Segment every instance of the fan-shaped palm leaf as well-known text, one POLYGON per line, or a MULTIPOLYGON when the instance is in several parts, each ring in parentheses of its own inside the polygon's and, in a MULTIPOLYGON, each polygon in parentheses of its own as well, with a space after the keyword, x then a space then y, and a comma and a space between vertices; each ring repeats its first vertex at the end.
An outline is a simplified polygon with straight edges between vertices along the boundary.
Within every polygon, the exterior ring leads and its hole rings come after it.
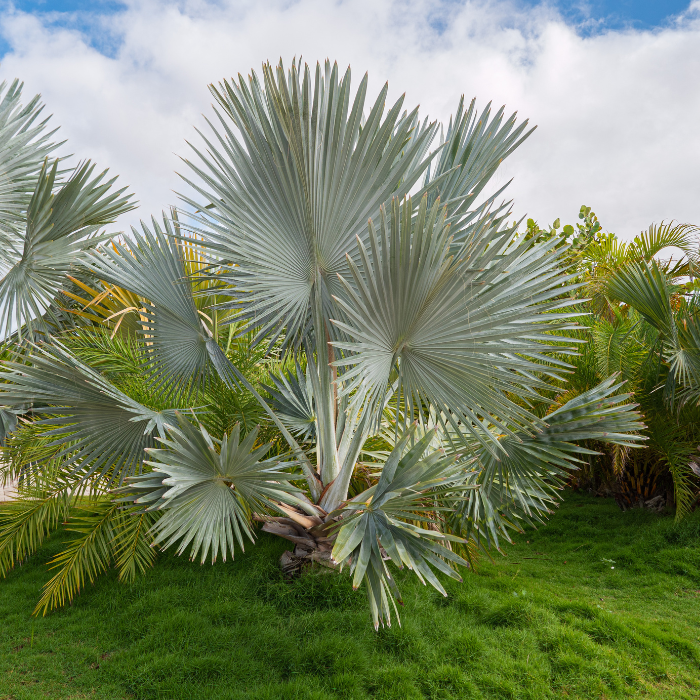
POLYGON ((696 308, 692 305, 675 312, 671 304, 672 287, 667 276, 655 260, 648 264, 630 265, 620 270, 610 279, 609 286, 615 297, 635 308, 647 322, 659 331, 664 358, 668 364, 669 372, 664 393, 665 398, 672 403, 676 400, 677 390, 681 391, 681 401, 696 401, 700 394, 700 320, 696 308))
POLYGON ((671 290, 669 281, 656 261, 652 260, 649 264, 645 260, 640 263, 626 266, 618 270, 611 277, 608 283, 608 287, 613 297, 633 307, 643 316, 645 320, 664 334, 667 338, 672 339, 675 334, 675 326, 670 301, 671 290))
POLYGON ((477 469, 473 473, 473 482, 481 485, 457 511, 457 516, 461 523, 456 530, 467 535, 481 535, 498 546, 498 532, 507 535, 508 528, 516 527, 517 520, 531 522, 543 519, 558 499, 556 495, 568 470, 577 469, 578 455, 597 454, 579 443, 594 441, 626 447, 639 447, 646 438, 638 433, 645 427, 636 408, 638 404, 630 402, 631 394, 617 394, 623 383, 616 383, 617 376, 613 375, 594 388, 578 395, 545 417, 546 427, 533 435, 521 433, 514 436, 504 436, 500 441, 504 453, 497 460, 490 451, 482 448, 476 456, 477 469))
POLYGON ((560 297, 568 278, 560 273, 558 255, 551 242, 532 246, 514 239, 511 229, 490 235, 490 250, 480 259, 471 257, 469 246, 457 260, 449 255, 449 232, 438 201, 429 210, 424 197, 414 222, 412 201, 393 201, 390 217, 382 213, 379 233, 370 221, 369 251, 360 243, 360 265, 351 264, 354 286, 345 283, 345 300, 338 299, 349 322, 336 322, 353 341, 335 343, 349 354, 335 365, 351 367, 342 377, 346 391, 377 400, 385 392, 392 370, 398 367, 401 391, 409 407, 428 403, 454 423, 461 422, 487 447, 497 453, 501 446, 491 428, 512 435, 517 426, 536 431, 542 422, 526 408, 512 400, 508 394, 537 396, 534 390, 549 386, 534 373, 550 370, 558 361, 549 359, 550 369, 539 364, 560 338, 550 333, 572 326, 569 319, 580 314, 566 311, 572 300, 560 297))
POLYGON ((155 374, 158 384, 174 395, 180 395, 189 388, 190 392, 205 383, 214 372, 230 387, 242 385, 253 394, 279 428, 300 461, 314 492, 317 488, 309 460, 284 425, 240 372, 228 359, 196 306, 191 281, 187 277, 183 253, 171 223, 165 218, 163 230, 153 218, 153 233, 142 223, 142 234, 132 229, 134 244, 128 248, 118 243, 95 251, 87 264, 96 275, 111 284, 117 284, 149 301, 151 305, 144 310, 144 331, 148 344, 148 369, 155 374))
POLYGON ((252 511, 279 510, 276 505, 279 501, 299 505, 301 495, 289 482, 295 476, 275 459, 263 460, 263 456, 269 451, 270 444, 255 447, 257 428, 240 440, 240 427, 236 425, 229 436, 220 441, 214 440, 201 425, 197 429, 180 415, 177 428, 168 425, 168 439, 162 440, 163 449, 149 449, 153 471, 131 479, 121 492, 128 494, 125 498, 150 509, 163 509, 166 513, 153 525, 154 542, 167 548, 179 540, 178 555, 191 544, 191 558, 195 559, 201 549, 201 563, 205 561, 211 549, 212 564, 220 553, 225 562, 228 552, 233 556, 235 541, 244 550, 243 535, 254 541, 250 521, 252 511))
POLYGON ((691 274, 694 259, 692 234, 697 231, 697 227, 671 222, 667 224, 663 223, 659 225, 651 225, 648 230, 640 233, 629 243, 622 242, 612 233, 601 236, 588 245, 577 256, 587 269, 584 278, 586 282, 586 291, 593 301, 593 306, 598 315, 605 315, 612 323, 617 305, 622 299, 615 297, 617 286, 613 281, 617 274, 627 268, 654 262, 669 280, 691 274), (688 258, 660 260, 654 257, 668 248, 680 248, 688 258))
POLYGON ((681 405, 688 403, 700 405, 700 317, 696 309, 693 313, 681 312, 678 319, 678 330, 679 342, 677 347, 670 354, 670 367, 675 383, 679 389, 678 398, 681 405))
POLYGON ((23 336, 25 323, 30 337, 41 318, 49 309, 72 267, 78 263, 87 249, 94 246, 97 240, 94 236, 103 226, 112 222, 121 214, 133 208, 129 201, 129 196, 123 196, 125 189, 109 192, 116 178, 103 183, 107 171, 91 179, 95 167, 88 162, 77 167, 67 182, 54 193, 58 164, 57 160, 51 168, 45 162, 27 209, 26 231, 21 239, 21 248, 14 257, 0 282, 0 337, 6 338, 16 331, 23 336))
POLYGON ((297 362, 296 367, 296 373, 286 372, 279 375, 274 374, 270 375, 275 387, 267 386, 263 387, 272 398, 272 407, 289 430, 303 441, 311 440, 316 434, 315 420, 316 420, 313 402, 313 392, 311 382, 297 362))
POLYGON ((440 453, 425 454, 433 436, 430 432, 405 453, 405 449, 410 436, 410 432, 394 449, 386 460, 378 483, 352 499, 331 515, 342 515, 332 556, 336 562, 349 564, 355 590, 364 581, 366 586, 375 628, 381 623, 391 626, 391 613, 388 605, 389 595, 401 602, 399 591, 384 560, 391 560, 400 568, 406 566, 415 572, 423 583, 427 581, 443 594, 448 595, 430 567, 461 581, 453 565, 467 566, 467 562, 448 548, 449 542, 464 542, 461 538, 444 534, 434 527, 436 513, 447 508, 451 500, 461 497, 466 487, 457 485, 464 480, 464 469, 455 466, 455 457, 445 457, 440 453), (439 488, 442 505, 435 504, 435 494, 439 488), (453 494, 458 488, 461 496, 453 494))
MULTIPOLYGON (((502 449, 497 458, 488 450, 478 444, 464 425, 455 426, 432 410, 424 423, 412 429, 417 437, 432 435, 430 449, 448 456, 459 456, 459 463, 464 471, 464 483, 479 487, 456 504, 453 513, 445 516, 445 531, 473 538, 482 546, 499 545, 499 534, 508 538, 508 530, 519 529, 522 522, 535 524, 544 520, 558 500, 557 494, 568 471, 578 469, 579 455, 598 454, 576 443, 593 440, 626 448, 639 446, 647 438, 639 434, 644 425, 634 403, 630 403, 631 394, 617 394, 623 384, 614 375, 595 387, 576 396, 546 416, 546 426, 532 436, 524 432, 499 438, 502 449), (464 449, 465 444, 471 444, 471 449, 464 449)), ((406 436, 406 428, 389 413, 388 420, 381 433, 383 440, 394 446, 406 436)))
POLYGON ((154 411, 133 400, 113 386, 102 376, 79 361, 56 341, 50 346, 36 347, 29 365, 8 362, 0 375, 0 402, 10 404, 26 401, 34 403, 33 413, 44 416, 37 425, 50 427, 49 435, 53 436, 53 443, 62 447, 60 454, 83 479, 96 475, 104 476, 108 483, 121 483, 126 476, 140 472, 145 455, 144 449, 152 446, 154 433, 164 434, 164 424, 175 419, 170 411, 154 411))
POLYGON ((218 146, 206 140, 208 155, 197 151, 202 167, 187 162, 204 184, 191 184, 213 208, 189 202, 205 214, 206 241, 221 257, 237 263, 227 273, 234 285, 250 293, 238 296, 247 317, 254 318, 263 335, 284 327, 290 340, 306 329, 314 309, 313 294, 318 295, 327 316, 332 303, 328 290, 338 292, 336 273, 346 270, 345 255, 353 250, 356 235, 364 236, 367 220, 394 191, 401 196, 412 188, 428 164, 417 156, 424 154, 435 132, 434 125, 422 130, 419 138, 411 138, 416 112, 401 115, 403 97, 382 118, 387 89, 385 85, 363 122, 368 76, 364 77, 352 99, 350 70, 340 79, 337 66, 326 63, 325 72, 318 64, 314 79, 307 65, 303 72, 294 62, 287 76, 281 63, 275 71, 270 64, 263 65, 263 84, 253 72, 247 86, 242 77, 211 89, 225 116, 217 112, 222 132, 214 132, 218 146))
POLYGON ((4 444, 9 434, 14 431, 17 426, 17 412, 8 408, 0 407, 0 447, 4 444))
POLYGON ((164 229, 153 219, 153 233, 142 223, 142 233, 132 229, 132 241, 129 246, 114 244, 102 248, 94 253, 89 262, 90 269, 99 277, 110 284, 121 286, 151 303, 143 311, 143 331, 148 339, 148 370, 153 372, 159 387, 171 392, 180 393, 184 390, 193 390, 205 383, 212 372, 216 372, 231 385, 235 385, 237 376, 196 306, 191 283, 187 276, 181 248, 175 238, 172 224, 164 218, 164 229))
POLYGON ((5 275, 5 266, 22 253, 23 222, 36 181, 43 162, 60 144, 50 143, 49 139, 56 132, 44 133, 48 118, 41 122, 37 121, 43 107, 37 94, 25 107, 20 102, 23 85, 16 80, 6 89, 6 82, 0 83, 0 275, 5 275))

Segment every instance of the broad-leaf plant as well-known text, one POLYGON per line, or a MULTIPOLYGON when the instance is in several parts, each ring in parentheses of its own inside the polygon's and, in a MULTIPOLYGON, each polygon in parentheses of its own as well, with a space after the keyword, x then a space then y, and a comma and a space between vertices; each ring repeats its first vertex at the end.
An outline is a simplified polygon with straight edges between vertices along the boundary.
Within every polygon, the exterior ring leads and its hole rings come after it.
POLYGON ((179 208, 121 236, 104 232, 131 204, 88 164, 69 170, 48 155, 55 149, 38 122, 38 99, 22 108, 17 84, 3 93, 0 109, 0 297, 4 350, 0 387, 6 479, 18 479, 18 498, 0 508, 0 574, 25 558, 65 519, 76 537, 51 564, 57 569, 36 610, 45 612, 67 600, 111 564, 126 581, 152 564, 156 549, 175 548, 200 561, 231 557, 262 529, 291 543, 279 563, 289 576, 315 565, 349 571, 354 587, 366 589, 374 625, 389 624, 401 598, 394 571, 406 567, 444 594, 443 577, 458 578, 477 550, 498 544, 525 523, 542 522, 554 505, 565 476, 589 450, 580 445, 589 439, 634 448, 642 423, 614 376, 561 406, 552 404, 552 390, 566 376, 577 315, 560 238, 533 241, 508 224, 510 210, 488 186, 500 164, 530 135, 526 122, 461 102, 446 128, 404 108, 404 97, 387 107, 387 85, 370 101, 366 75, 353 90, 350 73, 332 66, 279 65, 213 86, 214 115, 184 163, 186 188, 179 208))

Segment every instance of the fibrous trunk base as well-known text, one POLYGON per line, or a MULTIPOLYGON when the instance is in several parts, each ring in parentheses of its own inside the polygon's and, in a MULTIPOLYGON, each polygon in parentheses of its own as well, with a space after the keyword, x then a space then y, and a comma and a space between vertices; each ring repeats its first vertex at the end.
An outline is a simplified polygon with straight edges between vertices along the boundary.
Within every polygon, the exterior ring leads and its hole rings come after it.
POLYGON ((331 556, 334 538, 326 537, 326 525, 319 518, 317 522, 309 522, 310 527, 306 527, 299 522, 301 516, 296 514, 296 518, 264 518, 263 531, 279 536, 295 544, 294 551, 285 551, 280 558, 280 566, 285 575, 292 576, 299 575, 303 569, 315 564, 334 569, 338 566, 331 556))
POLYGON ((329 551, 318 549, 309 550, 297 545, 293 552, 288 550, 281 555, 279 562, 281 568, 285 576, 292 577, 300 575, 306 569, 316 564, 333 569, 337 568, 337 564, 333 562, 329 551))

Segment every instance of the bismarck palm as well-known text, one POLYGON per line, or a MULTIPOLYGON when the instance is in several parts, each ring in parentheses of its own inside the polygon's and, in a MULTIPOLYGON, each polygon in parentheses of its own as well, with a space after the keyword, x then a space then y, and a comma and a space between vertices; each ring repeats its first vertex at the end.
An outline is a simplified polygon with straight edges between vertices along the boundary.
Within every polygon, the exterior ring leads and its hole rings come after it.
MULTIPOLYGON (((135 231, 118 243, 93 245, 91 235, 126 207, 122 200, 106 200, 79 232, 64 235, 71 252, 80 240, 80 254, 70 257, 72 278, 85 290, 96 281, 115 291, 110 308, 125 297, 139 302, 124 308, 141 326, 115 354, 126 353, 140 371, 138 386, 119 371, 92 369, 83 353, 85 333, 100 333, 83 308, 71 316, 82 325, 67 331, 53 310, 65 269, 48 276, 42 298, 15 315, 23 329, 44 324, 46 349, 30 345, 2 374, 3 404, 32 404, 32 426, 43 447, 28 466, 20 429, 10 438, 13 469, 28 473, 25 499, 5 519, 0 538, 0 558, 30 551, 23 533, 31 529, 31 503, 46 496, 43 465, 56 463, 60 478, 89 487, 90 498, 121 504, 99 512, 114 531, 89 575, 124 558, 122 522, 151 517, 139 536, 161 548, 174 545, 193 556, 226 556, 255 536, 254 522, 295 544, 283 557, 284 570, 292 574, 313 563, 351 570, 354 587, 366 587, 375 626, 391 623, 391 600, 400 598, 391 566, 406 567, 444 593, 438 573, 458 578, 473 548, 499 542, 517 522, 545 518, 566 469, 574 468, 586 438, 634 447, 641 424, 628 399, 610 379, 547 416, 547 395, 566 369, 561 350, 576 322, 558 240, 532 244, 506 223, 510 210, 484 191, 500 163, 530 134, 525 123, 460 104, 442 139, 438 125, 403 109, 403 98, 386 108, 387 86, 368 104, 366 75, 353 94, 349 69, 341 78, 336 65, 282 68, 263 65, 263 74, 211 87, 218 106, 208 134, 186 163, 191 191, 178 215, 135 231), (205 428, 212 395, 251 398, 259 407, 258 418, 287 445, 265 459, 252 426, 241 424, 216 436, 205 428), (274 358, 275 370, 262 380, 243 367, 230 347, 235 336, 274 358), (192 269, 193 249, 207 261, 192 269), (61 344, 47 334, 62 332, 61 344), (124 420, 124 441, 116 438, 124 420)), ((144 557, 131 557, 129 572, 151 563, 144 557)), ((1 293, 4 307, 28 291, 1 293)), ((53 188, 42 170, 36 192, 53 188)), ((107 324, 116 333, 117 310, 107 324)))

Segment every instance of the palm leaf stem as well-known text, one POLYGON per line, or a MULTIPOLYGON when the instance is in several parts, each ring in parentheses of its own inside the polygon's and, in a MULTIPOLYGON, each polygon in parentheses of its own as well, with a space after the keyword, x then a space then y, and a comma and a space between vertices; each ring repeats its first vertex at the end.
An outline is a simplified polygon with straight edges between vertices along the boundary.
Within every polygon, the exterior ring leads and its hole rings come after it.
MULTIPOLYGON (((238 380, 255 398, 263 409, 278 428, 291 448, 294 456, 299 462, 313 499, 317 501, 320 496, 322 489, 321 482, 308 457, 304 451, 277 415, 248 380, 235 366, 231 365, 231 369, 235 373, 238 380)), ((310 503, 307 505, 312 509, 306 511, 315 515, 316 511, 310 503)))
MULTIPOLYGON (((335 416, 336 410, 334 392, 330 366, 327 360, 329 353, 327 342, 326 326, 321 309, 320 294, 314 294, 314 335, 316 342, 316 357, 315 361, 310 343, 305 339, 307 361, 311 366, 311 376, 316 399, 317 441, 317 452, 318 468, 324 487, 333 481, 340 471, 337 450, 335 432, 335 416)), ((321 283, 317 278, 317 284, 321 283)))

